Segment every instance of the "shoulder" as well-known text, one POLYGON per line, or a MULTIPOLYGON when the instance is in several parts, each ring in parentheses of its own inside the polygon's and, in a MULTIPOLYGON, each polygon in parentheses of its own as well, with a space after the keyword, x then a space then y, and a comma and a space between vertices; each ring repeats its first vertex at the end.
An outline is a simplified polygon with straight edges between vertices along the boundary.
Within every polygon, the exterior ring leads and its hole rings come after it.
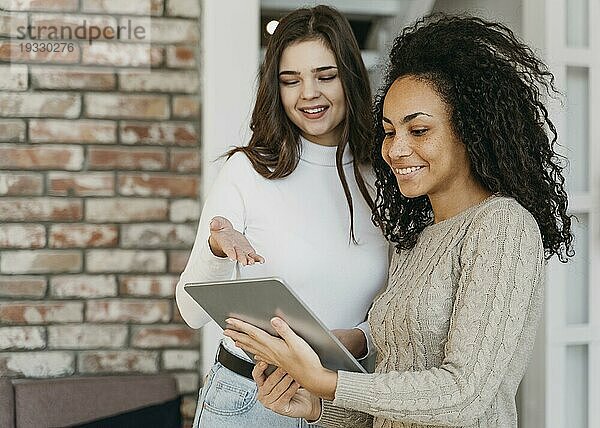
POLYGON ((226 160, 225 165, 229 167, 229 168, 249 170, 253 170, 252 164, 248 157, 245 153, 238 151, 232 155, 226 160))
POLYGON ((474 214, 469 229, 470 234, 483 235, 499 238, 514 238, 518 237, 542 245, 541 233, 537 222, 531 213, 512 197, 495 197, 481 205, 474 214))
POLYGON ((230 157, 226 160, 221 170, 220 174, 228 177, 239 178, 247 178, 256 176, 258 173, 254 169, 251 162, 244 152, 236 152, 230 157))
POLYGON ((491 219, 505 224, 518 223, 520 222, 528 226, 535 226, 537 229, 537 222, 531 213, 513 198, 510 197, 496 196, 481 205, 475 214, 474 221, 488 221, 491 219))
POLYGON ((218 160, 222 164, 211 186, 211 192, 220 192, 227 191, 234 189, 242 193, 253 188, 257 180, 257 174, 250 161, 244 153, 237 152, 223 162, 223 158, 218 160))

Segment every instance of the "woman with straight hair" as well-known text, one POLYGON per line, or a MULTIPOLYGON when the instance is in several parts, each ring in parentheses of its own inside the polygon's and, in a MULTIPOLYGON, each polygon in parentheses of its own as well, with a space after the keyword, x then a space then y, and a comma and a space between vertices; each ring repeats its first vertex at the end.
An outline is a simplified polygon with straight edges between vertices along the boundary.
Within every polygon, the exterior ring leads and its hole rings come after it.
MULTIPOLYGON (((339 12, 325 5, 293 11, 282 19, 269 41, 260 71, 257 97, 251 120, 252 135, 248 145, 232 149, 206 200, 193 249, 176 291, 177 303, 183 318, 192 328, 199 328, 211 320, 182 288, 188 282, 227 280, 233 278, 282 277, 356 357, 365 357, 370 348, 368 325, 364 321, 371 301, 385 283, 388 260, 388 243, 371 221, 374 191, 374 177, 369 167, 372 139, 371 95, 367 75, 356 40, 348 22, 339 12)), ((219 346, 215 362, 200 392, 194 427, 223 428, 297 427, 307 425, 303 420, 279 415, 265 408, 257 399, 257 387, 252 378, 253 362, 228 339, 219 346)))
POLYGON ((473 17, 441 16, 425 17, 395 38, 384 83, 375 104, 377 146, 373 155, 377 192, 373 218, 397 249, 391 261, 387 289, 375 299, 368 317, 377 351, 375 374, 336 372, 323 368, 315 352, 278 317, 271 321, 281 339, 238 320, 229 320, 231 328, 224 332, 242 348, 255 354, 262 362, 254 368, 261 403, 282 414, 306 418, 326 427, 416 428, 421 427, 509 428, 517 426, 516 393, 530 358, 543 305, 544 261, 555 255, 564 262, 574 255, 561 158, 554 150, 557 135, 543 101, 545 93, 554 93, 553 76, 542 62, 504 26, 473 17), (280 367, 269 376, 265 376, 266 362, 280 367))

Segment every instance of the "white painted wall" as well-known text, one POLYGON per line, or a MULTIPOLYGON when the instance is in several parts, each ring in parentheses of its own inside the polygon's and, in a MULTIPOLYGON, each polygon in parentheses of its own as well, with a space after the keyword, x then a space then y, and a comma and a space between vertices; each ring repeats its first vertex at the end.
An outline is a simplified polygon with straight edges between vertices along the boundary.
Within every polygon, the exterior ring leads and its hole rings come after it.
MULTIPOLYGON (((247 144, 250 136, 249 121, 253 105, 260 54, 259 26, 260 22, 260 0, 202 0, 202 43, 201 54, 202 94, 201 99, 202 121, 202 195, 205 197, 222 163, 214 161, 232 146, 247 144)), ((205 374, 212 364, 221 331, 214 322, 203 328, 202 361, 202 370, 205 374)))
POLYGON ((486 19, 503 23, 513 30, 517 35, 521 35, 523 26, 522 24, 523 8, 522 0, 437 0, 433 8, 432 12, 458 13, 463 12, 467 12, 486 19))

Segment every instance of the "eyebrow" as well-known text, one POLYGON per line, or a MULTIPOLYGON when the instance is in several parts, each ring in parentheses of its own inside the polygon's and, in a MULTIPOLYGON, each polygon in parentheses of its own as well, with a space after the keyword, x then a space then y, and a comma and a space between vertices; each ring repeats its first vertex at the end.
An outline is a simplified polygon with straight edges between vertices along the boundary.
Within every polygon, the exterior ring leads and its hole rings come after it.
MULTIPOLYGON (((429 117, 433 117, 432 115, 422 112, 415 112, 404 117, 402 121, 403 124, 408 122, 412 120, 420 115, 428 116, 429 117)), ((392 125, 392 121, 389 119, 383 116, 382 120, 387 123, 391 125, 392 125)))
MULTIPOLYGON (((314 73, 325 71, 332 69, 337 69, 337 67, 335 66, 330 65, 328 66, 324 66, 315 68, 310 71, 314 73)), ((279 76, 286 75, 298 75, 301 73, 297 71, 285 70, 280 72, 279 71, 279 76)))

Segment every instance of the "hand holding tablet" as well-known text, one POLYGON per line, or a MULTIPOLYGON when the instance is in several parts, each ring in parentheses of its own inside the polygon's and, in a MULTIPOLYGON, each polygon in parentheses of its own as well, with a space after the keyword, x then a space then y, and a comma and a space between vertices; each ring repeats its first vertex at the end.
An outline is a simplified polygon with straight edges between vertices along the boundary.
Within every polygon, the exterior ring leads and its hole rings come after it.
POLYGON ((341 370, 366 373, 367 372, 331 332, 280 278, 261 278, 257 279, 236 280, 206 283, 189 283, 183 288, 202 307, 221 328, 227 329, 226 319, 230 318, 239 319, 277 337, 277 333, 271 324, 272 317, 279 317, 288 324, 293 331, 313 348, 324 367, 334 371, 341 370))

